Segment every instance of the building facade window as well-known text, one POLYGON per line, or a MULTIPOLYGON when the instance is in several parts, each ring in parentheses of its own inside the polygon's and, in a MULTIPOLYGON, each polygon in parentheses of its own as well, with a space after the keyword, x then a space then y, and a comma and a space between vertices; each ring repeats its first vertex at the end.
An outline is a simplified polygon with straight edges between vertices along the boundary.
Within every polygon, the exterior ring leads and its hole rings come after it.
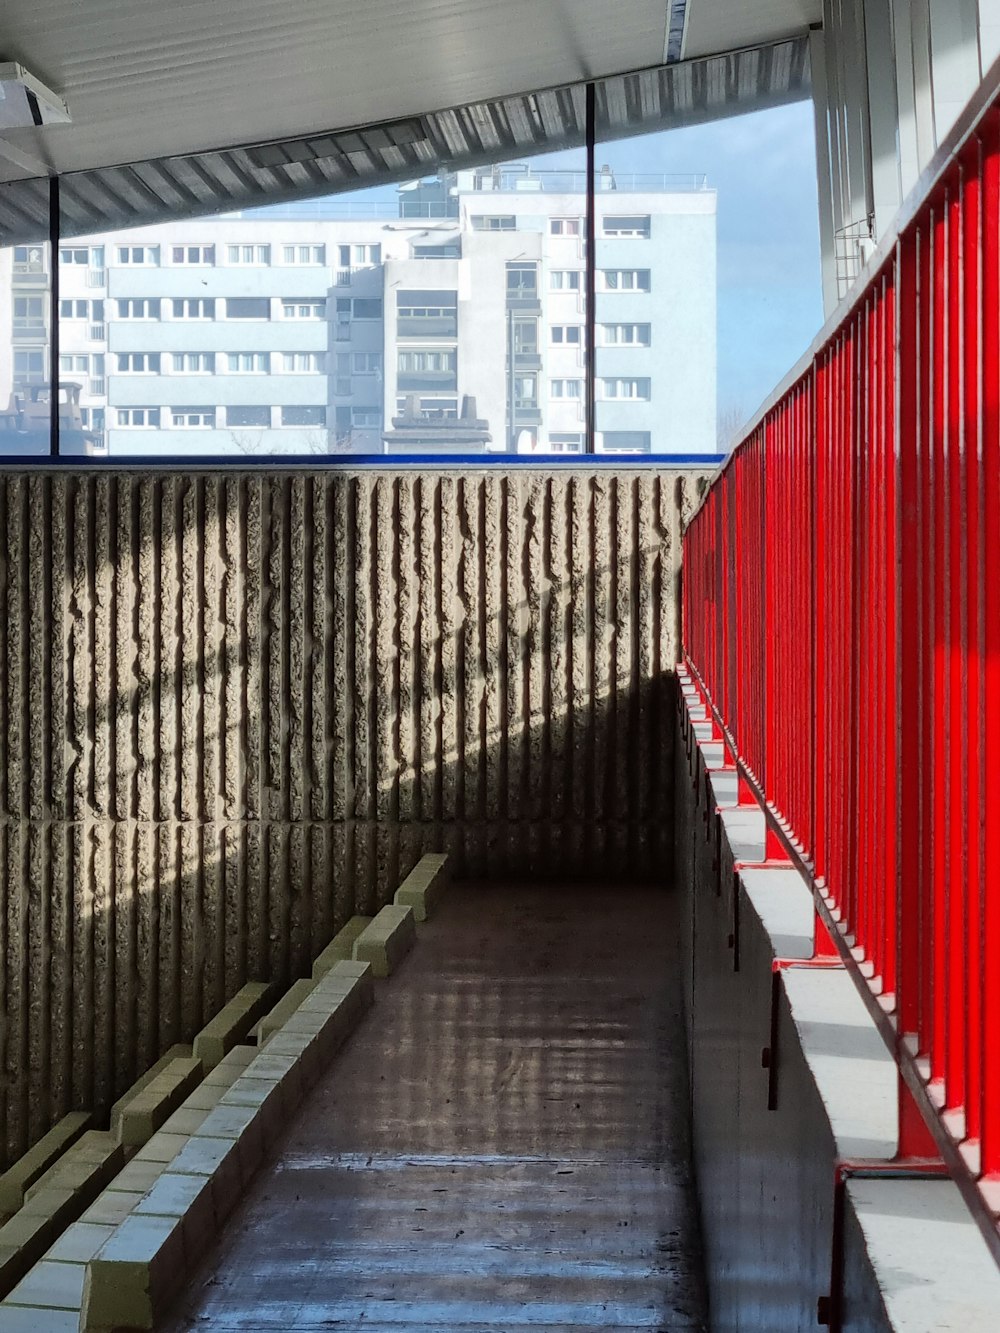
MULTIPOLYGON (((69 266, 90 266, 90 247, 62 247, 59 252, 61 264, 69 266)), ((18 251, 22 247, 15 247, 15 263, 18 263, 18 251)))
POLYGON ((515 356, 538 356, 538 321, 534 319, 516 319, 513 325, 513 348, 515 356))
POLYGON ((549 433, 549 446, 552 452, 574 454, 583 452, 584 444, 584 438, 582 433, 549 433))
POLYGON ((324 427, 326 420, 326 409, 321 406, 294 405, 296 406, 282 406, 281 411, 281 425, 288 427, 324 427))
POLYGON ((119 373, 128 374, 159 374, 161 369, 161 355, 157 353, 128 353, 117 355, 117 368, 119 373))
POLYGON ((342 244, 338 248, 339 267, 348 268, 353 266, 378 265, 381 261, 381 244, 356 244, 352 245, 342 244))
POLYGON ((598 271, 599 289, 607 292, 622 291, 650 292, 650 271, 645 269, 636 270, 616 269, 604 269, 598 271))
POLYGON ((116 408, 117 426, 125 428, 159 428, 161 409, 154 407, 116 408))
MULTIPOLYGON (((90 373, 91 363, 91 356, 87 354, 74 354, 70 355, 60 355, 59 361, 60 374, 77 372, 86 375, 90 373)), ((101 360, 103 369, 103 356, 93 358, 101 360)))
POLYGON ((651 233, 651 219, 649 215, 633 215, 631 216, 605 216, 603 220, 603 235, 607 237, 649 238, 651 233))
POLYGON ((183 299, 173 299, 171 303, 173 320, 213 320, 215 316, 215 300, 211 298, 185 298, 183 299))
POLYGON ((514 377, 514 401, 516 409, 526 409, 533 410, 538 408, 537 375, 519 375, 514 377))
POLYGON ((101 298, 94 300, 60 300, 60 318, 67 320, 77 319, 82 320, 90 320, 96 323, 104 323, 104 302, 101 298))
POLYGON ((270 303, 268 298, 227 298, 226 303, 226 318, 231 319, 266 320, 270 319, 270 303))
POLYGON ((160 248, 158 244, 151 246, 117 246, 117 261, 119 265, 144 266, 158 266, 160 262, 160 248))
POLYGON ((551 342, 554 347, 563 345, 577 347, 581 346, 583 341, 583 325, 551 325, 550 330, 551 342))
POLYGON ((227 405, 225 409, 226 417, 226 424, 231 427, 247 427, 270 428, 270 406, 254 405, 227 405))
MULTIPOLYGON (((44 383, 47 379, 47 356, 44 349, 20 349, 14 351, 13 369, 14 373, 14 380, 16 384, 44 383)), ((63 358, 60 358, 61 374, 63 358)))
POLYGON ((551 270, 550 275, 550 290, 559 291, 580 292, 582 283, 582 272, 578 270, 551 270))
POLYGON ((457 351, 453 349, 415 349, 399 351, 397 355, 397 388, 402 391, 419 391, 438 388, 443 391, 455 391, 457 387, 457 351))
POLYGON ((474 231, 512 231, 516 229, 516 217, 512 215, 475 215, 472 219, 472 227, 474 231))
POLYGON ((607 400, 619 400, 623 399, 642 400, 649 400, 651 382, 649 378, 616 378, 603 378, 599 381, 601 388, 601 396, 607 400))
POLYGON ((287 300, 282 301, 282 319, 318 320, 326 318, 326 299, 318 299, 291 301, 287 300))
POLYGON ((600 339, 603 346, 634 346, 649 347, 651 343, 651 325, 646 323, 628 324, 600 324, 600 339))
MULTIPOLYGON (((158 320, 161 316, 161 302, 159 298, 119 298, 117 303, 118 309, 118 318, 124 320, 158 320)), ((178 302, 174 302, 175 307, 178 302)))
POLYGON ((215 244, 203 244, 201 245, 184 245, 171 247, 171 260, 174 265, 197 266, 213 266, 215 262, 215 244))
MULTIPOLYGON (((15 297, 13 303, 13 326, 15 330, 45 329, 46 300, 43 296, 31 296, 15 297)), ((88 302, 80 302, 82 306, 87 306, 88 302)), ((74 304, 70 302, 62 304, 74 304)))
POLYGON ((324 359, 322 353, 308 352, 287 352, 282 354, 282 368, 285 373, 324 373, 324 359))
POLYGON ((326 261, 326 248, 324 244, 308 245, 283 245, 282 250, 282 257, 284 265, 323 266, 326 261))
POLYGON ((534 299, 537 295, 537 265, 533 263, 508 262, 506 266, 506 286, 508 297, 514 299, 534 299))
POLYGON ((215 427, 215 407, 191 406, 193 407, 174 407, 170 409, 172 427, 182 429, 210 429, 215 427))
POLYGON ((356 320, 381 320, 383 306, 381 299, 355 298, 352 302, 352 317, 356 320))
MULTIPOLYGON (((383 361, 381 353, 368 352, 354 353, 351 368, 355 374, 364 375, 380 375, 382 371, 382 365, 383 361)), ((339 370, 339 355, 338 357, 338 372, 339 370)))
POLYGON ((582 379, 553 379, 550 383, 550 396, 555 399, 567 399, 582 400, 584 383, 582 379))
POLYGON ((195 374, 209 374, 214 372, 214 353, 173 353, 172 358, 172 369, 174 373, 195 374))
POLYGON ((583 234, 582 219, 578 217, 559 217, 550 219, 550 236, 579 237, 583 234))
POLYGON ((352 411, 351 420, 353 429, 378 429, 381 424, 381 413, 377 408, 355 407, 352 411))
POLYGON ((410 289, 397 292, 397 337, 401 339, 420 338, 456 338, 458 333, 457 304, 457 292, 446 289, 410 289))
POLYGON ((601 438, 601 445, 604 452, 650 453, 651 449, 651 436, 649 431, 603 431, 601 438))
POLYGON ((267 374, 270 370, 270 354, 263 352, 241 352, 227 354, 227 367, 230 374, 267 374))
POLYGON ((226 256, 228 265, 251 266, 269 266, 270 260, 271 248, 269 244, 231 244, 226 246, 226 256))

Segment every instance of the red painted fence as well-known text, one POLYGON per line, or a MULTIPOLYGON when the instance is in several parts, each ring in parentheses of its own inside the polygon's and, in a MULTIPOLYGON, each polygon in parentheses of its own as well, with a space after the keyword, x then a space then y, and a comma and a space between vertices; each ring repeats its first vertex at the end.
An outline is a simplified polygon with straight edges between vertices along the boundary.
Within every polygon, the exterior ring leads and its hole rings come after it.
POLYGON ((993 879, 1000 836, 1000 111, 993 109, 968 134, 873 278, 794 383, 729 459, 685 536, 684 629, 686 655, 745 770, 790 828, 803 859, 840 919, 862 973, 905 1042, 899 1046, 920 1080, 950 1144, 991 1205, 1000 1189, 1000 880, 993 879))

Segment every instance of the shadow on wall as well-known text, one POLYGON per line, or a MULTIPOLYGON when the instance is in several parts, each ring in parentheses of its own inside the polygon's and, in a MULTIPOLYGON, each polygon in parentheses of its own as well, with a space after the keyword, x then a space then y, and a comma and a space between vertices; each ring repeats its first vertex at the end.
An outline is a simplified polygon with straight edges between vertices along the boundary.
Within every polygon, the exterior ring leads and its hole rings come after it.
POLYGON ((448 849, 459 875, 645 879, 668 876, 672 853, 673 668, 678 648, 677 586, 681 521, 696 505, 704 480, 686 474, 580 472, 544 474, 0 474, 0 1068, 0 1153, 9 1161, 72 1107, 104 1109, 168 1045, 189 1038, 247 978, 300 976, 347 916, 376 909, 425 850, 448 849))

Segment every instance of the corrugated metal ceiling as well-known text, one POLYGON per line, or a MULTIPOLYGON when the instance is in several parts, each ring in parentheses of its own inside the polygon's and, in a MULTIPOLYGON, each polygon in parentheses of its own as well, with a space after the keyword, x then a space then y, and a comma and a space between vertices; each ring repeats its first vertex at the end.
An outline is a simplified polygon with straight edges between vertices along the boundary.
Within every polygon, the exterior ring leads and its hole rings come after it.
MULTIPOLYGON (((584 142, 584 84, 578 83, 529 94, 481 101, 442 111, 369 126, 211 152, 169 156, 131 164, 70 173, 61 177, 62 231, 67 236, 353 190, 432 174, 440 167, 458 168, 577 146, 584 142)), ((597 80, 598 138, 613 139, 708 120, 803 98, 809 94, 808 41, 805 35, 764 47, 597 80)), ((44 178, 0 185, 0 244, 38 238, 47 231, 48 183, 44 178)))

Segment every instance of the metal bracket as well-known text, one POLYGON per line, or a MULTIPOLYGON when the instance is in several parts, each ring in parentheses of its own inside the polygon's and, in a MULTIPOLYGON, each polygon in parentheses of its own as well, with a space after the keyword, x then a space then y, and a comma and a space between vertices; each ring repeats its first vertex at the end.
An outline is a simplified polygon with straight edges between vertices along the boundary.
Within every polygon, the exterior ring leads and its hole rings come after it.
MULTIPOLYGON (((913 1157, 898 1154, 890 1159, 860 1160, 841 1160, 835 1165, 834 1183, 830 1291, 817 1299, 817 1324, 825 1327, 832 1333, 842 1333, 845 1263, 846 1182, 849 1178, 919 1180, 950 1178, 950 1171, 942 1159, 935 1157, 913 1157)), ((901 1086, 900 1095, 908 1095, 906 1089, 901 1086)))
MULTIPOLYGON (((778 1106, 779 1031, 779 1005, 781 985, 780 978, 783 971, 794 968, 822 970, 844 970, 844 965, 841 959, 822 952, 815 952, 810 958, 775 958, 772 962, 772 971, 770 1005, 769 1042, 761 1051, 761 1065, 768 1073, 767 1092, 767 1111, 776 1111, 778 1106)), ((817 921, 817 931, 821 925, 817 921)))

